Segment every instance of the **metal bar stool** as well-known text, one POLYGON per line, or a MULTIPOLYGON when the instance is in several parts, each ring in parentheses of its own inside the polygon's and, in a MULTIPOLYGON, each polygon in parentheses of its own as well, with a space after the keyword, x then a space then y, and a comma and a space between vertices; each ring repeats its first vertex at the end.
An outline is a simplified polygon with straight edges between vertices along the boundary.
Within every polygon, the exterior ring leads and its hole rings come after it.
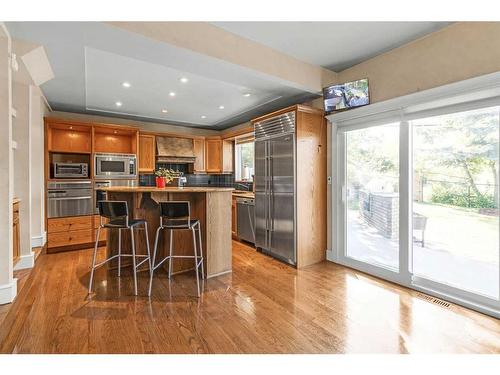
POLYGON ((202 279, 204 276, 203 255, 200 220, 190 218, 190 201, 168 201, 166 202, 159 202, 160 208, 160 225, 156 232, 152 262, 152 267, 150 275, 149 292, 149 297, 151 294, 154 270, 167 260, 169 260, 168 278, 171 279, 173 258, 193 258, 195 261, 195 268, 197 287, 197 294, 200 298, 199 272, 198 271, 201 264, 202 279), (173 232, 176 230, 192 230, 194 254, 193 256, 187 256, 173 255, 173 232), (159 263, 155 265, 158 243, 160 231, 167 228, 170 232, 169 255, 163 258, 159 263), (198 248, 196 242, 196 231, 198 232, 198 236, 200 255, 198 255, 198 248))
POLYGON ((93 257, 92 268, 89 285, 89 295, 92 291, 93 279, 95 269, 118 257, 118 276, 121 277, 121 258, 127 256, 131 256, 133 264, 134 290, 134 294, 137 295, 137 268, 141 266, 144 262, 148 261, 150 274, 151 272, 151 262, 147 223, 145 219, 129 219, 128 205, 126 201, 99 201, 98 206, 100 218, 100 224, 97 231, 93 257), (118 254, 112 256, 100 263, 96 265, 96 258, 100 233, 102 228, 114 229, 118 229, 118 254), (147 249, 147 255, 136 255, 135 250, 134 228, 139 225, 144 225, 144 229, 147 249), (121 254, 121 231, 126 229, 130 230, 132 254, 121 254), (136 264, 136 257, 146 258, 136 264), (107 223, 103 223, 103 218, 109 219, 107 223))

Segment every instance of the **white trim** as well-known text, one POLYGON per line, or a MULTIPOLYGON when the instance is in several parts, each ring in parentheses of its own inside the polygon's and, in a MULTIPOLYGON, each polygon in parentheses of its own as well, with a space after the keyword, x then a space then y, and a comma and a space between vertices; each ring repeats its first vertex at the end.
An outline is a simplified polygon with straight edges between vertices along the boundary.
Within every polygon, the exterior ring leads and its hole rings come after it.
POLYGON ((11 283, 7 284, 0 285, 0 305, 10 303, 14 300, 17 294, 17 280, 18 279, 14 278, 11 283))
POLYGON ((45 231, 39 236, 33 236, 31 239, 31 248, 39 247, 43 247, 45 245, 46 241, 46 231, 45 231))
POLYGON ((428 117, 439 108, 446 112, 453 112, 462 110, 469 110, 471 105, 482 105, 488 101, 495 103, 500 101, 500 72, 493 73, 414 93, 342 112, 332 114, 327 117, 332 123, 336 123, 339 127, 350 126, 359 126, 367 122, 376 123, 386 123, 400 120, 402 115, 408 120, 411 115, 419 117, 428 117))
POLYGON ((20 257, 14 268, 14 270, 19 270, 24 269, 33 268, 35 263, 35 256, 34 252, 31 252, 31 254, 25 255, 20 256, 20 257))

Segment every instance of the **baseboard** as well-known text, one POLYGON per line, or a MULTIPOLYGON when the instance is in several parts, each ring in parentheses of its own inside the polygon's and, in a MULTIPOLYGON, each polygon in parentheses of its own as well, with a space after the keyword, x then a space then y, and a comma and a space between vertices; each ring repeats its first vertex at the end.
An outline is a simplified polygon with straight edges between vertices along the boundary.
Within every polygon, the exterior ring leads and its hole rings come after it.
POLYGON ((38 236, 35 236, 31 238, 31 246, 32 248, 37 247, 42 247, 45 245, 46 241, 46 232, 43 232, 42 235, 38 236))
POLYGON ((35 263, 35 255, 32 251, 31 254, 27 255, 22 255, 16 264, 14 268, 14 270, 18 270, 30 268, 34 268, 33 267, 35 263))
POLYGON ((11 303, 15 298, 17 294, 17 280, 15 277, 10 284, 6 284, 0 285, 0 305, 3 304, 11 303))

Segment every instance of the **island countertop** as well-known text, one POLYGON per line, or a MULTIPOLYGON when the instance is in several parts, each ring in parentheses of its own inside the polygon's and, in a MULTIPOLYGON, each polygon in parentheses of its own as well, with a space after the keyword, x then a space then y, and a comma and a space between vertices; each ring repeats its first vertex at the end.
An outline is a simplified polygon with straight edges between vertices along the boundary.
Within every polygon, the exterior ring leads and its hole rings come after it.
POLYGON ((135 187, 123 186, 114 186, 112 187, 103 187, 98 190, 109 192, 140 193, 159 193, 163 192, 168 193, 198 193, 221 192, 229 192, 234 190, 234 188, 226 187, 172 187, 158 188, 154 186, 139 186, 135 187))
MULTIPOLYGON (((108 200, 127 201, 130 217, 137 219, 143 219, 147 221, 151 252, 155 242, 156 230, 160 226, 159 207, 159 202, 172 201, 186 201, 190 203, 191 218, 198 219, 201 227, 201 245, 204 258, 205 277, 209 278, 230 272, 232 268, 231 216, 233 187, 175 187, 157 188, 153 186, 125 187, 116 186, 99 189, 107 192, 108 200)), ((174 255, 188 256, 194 254, 192 234, 190 230, 176 230, 172 232, 173 240, 174 255)), ((166 255, 170 241, 170 230, 162 230, 159 234, 157 261, 166 255)), ((121 235, 115 230, 107 230, 107 250, 109 255, 116 255, 121 235)), ((173 273, 190 272, 193 268, 193 259, 180 259, 173 261, 173 273)), ((138 234, 135 241, 137 254, 147 254, 147 248, 144 236, 138 234)), ((131 241, 129 232, 124 230, 121 236, 122 248, 129 249, 131 241)), ((112 260, 109 264, 112 269, 117 265, 112 260)), ((127 264, 127 259, 123 259, 122 264, 127 264)))

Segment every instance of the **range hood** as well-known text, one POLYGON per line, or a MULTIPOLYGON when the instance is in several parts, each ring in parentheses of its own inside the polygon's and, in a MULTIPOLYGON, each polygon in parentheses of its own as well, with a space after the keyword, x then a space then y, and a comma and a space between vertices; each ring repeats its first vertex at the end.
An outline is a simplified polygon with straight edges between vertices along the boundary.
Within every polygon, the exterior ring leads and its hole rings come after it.
POLYGON ((156 136, 157 158, 157 162, 162 163, 177 163, 179 164, 194 163, 196 159, 194 152, 194 144, 193 139, 170 137, 162 137, 156 136))

